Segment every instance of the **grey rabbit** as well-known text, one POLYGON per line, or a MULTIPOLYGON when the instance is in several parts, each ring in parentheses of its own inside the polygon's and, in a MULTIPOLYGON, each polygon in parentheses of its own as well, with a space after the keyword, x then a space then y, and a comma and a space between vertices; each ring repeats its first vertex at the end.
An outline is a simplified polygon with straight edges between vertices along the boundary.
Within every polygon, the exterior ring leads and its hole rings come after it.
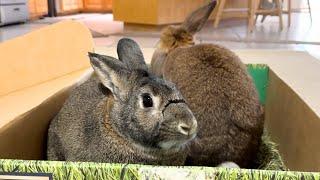
POLYGON ((176 84, 192 111, 198 122, 199 131, 195 140, 191 143, 190 147, 191 151, 187 159, 186 165, 196 165, 215 166, 226 161, 234 162, 243 168, 253 168, 256 166, 255 161, 263 131, 264 117, 264 112, 259 100, 258 94, 252 79, 248 73, 246 67, 236 55, 231 51, 221 46, 212 44, 201 44, 195 45, 193 35, 200 30, 205 24, 216 4, 215 0, 198 9, 188 16, 181 26, 168 26, 163 30, 158 44, 151 61, 151 69, 157 75, 176 84))
POLYGON ((94 72, 87 81, 77 87, 73 90, 60 111, 50 124, 48 132, 47 157, 50 160, 83 161, 118 163, 135 163, 165 165, 184 165, 187 154, 187 146, 197 134, 197 122, 193 114, 185 102, 183 97, 173 83, 161 79, 149 72, 142 53, 137 43, 129 39, 124 38, 119 41, 117 49, 119 60, 108 56, 92 53, 88 53, 94 72))

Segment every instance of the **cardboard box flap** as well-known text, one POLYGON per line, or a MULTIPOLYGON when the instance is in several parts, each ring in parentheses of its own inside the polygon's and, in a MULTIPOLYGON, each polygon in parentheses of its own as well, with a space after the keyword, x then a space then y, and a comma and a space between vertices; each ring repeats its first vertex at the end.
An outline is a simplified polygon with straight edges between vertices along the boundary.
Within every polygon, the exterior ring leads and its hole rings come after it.
POLYGON ((89 31, 83 24, 73 21, 64 21, 39 29, 20 37, 4 42, 0 44, 0 80, 1 84, 0 89, 0 96, 4 95, 17 90, 28 87, 68 74, 68 73, 89 67, 89 60, 87 56, 87 51, 93 51, 93 40, 89 31))
POLYGON ((50 97, 62 89, 71 85, 88 69, 83 69, 85 70, 80 70, 61 77, 53 80, 30 87, 8 94, 4 96, 0 96, 0 128, 15 118, 37 106, 50 97))

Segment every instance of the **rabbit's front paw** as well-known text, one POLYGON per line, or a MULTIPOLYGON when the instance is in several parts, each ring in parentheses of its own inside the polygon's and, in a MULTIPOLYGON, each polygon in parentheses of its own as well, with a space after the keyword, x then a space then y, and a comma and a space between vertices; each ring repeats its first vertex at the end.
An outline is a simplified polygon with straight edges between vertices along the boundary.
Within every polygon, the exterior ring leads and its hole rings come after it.
POLYGON ((241 168, 235 163, 230 161, 226 161, 222 163, 217 166, 217 167, 232 168, 241 168))

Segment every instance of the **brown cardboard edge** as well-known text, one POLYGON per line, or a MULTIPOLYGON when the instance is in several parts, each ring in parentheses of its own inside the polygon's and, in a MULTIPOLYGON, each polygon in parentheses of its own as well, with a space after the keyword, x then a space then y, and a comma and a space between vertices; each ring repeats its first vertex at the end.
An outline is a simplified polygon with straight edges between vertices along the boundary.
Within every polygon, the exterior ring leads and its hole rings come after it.
POLYGON ((320 171, 320 139, 319 141, 320 133, 320 119, 317 115, 294 90, 290 87, 271 69, 269 71, 269 83, 268 83, 265 112, 265 127, 267 128, 272 140, 278 144, 280 153, 285 163, 290 170, 307 171, 320 171))
POLYGON ((47 99, 39 105, 35 107, 29 111, 17 117, 4 126, 0 130, 0 158, 5 159, 13 159, 36 160, 46 159, 46 152, 47 132, 50 121, 53 119, 60 109, 67 98, 70 92, 76 84, 72 85, 64 88, 59 91, 47 99))

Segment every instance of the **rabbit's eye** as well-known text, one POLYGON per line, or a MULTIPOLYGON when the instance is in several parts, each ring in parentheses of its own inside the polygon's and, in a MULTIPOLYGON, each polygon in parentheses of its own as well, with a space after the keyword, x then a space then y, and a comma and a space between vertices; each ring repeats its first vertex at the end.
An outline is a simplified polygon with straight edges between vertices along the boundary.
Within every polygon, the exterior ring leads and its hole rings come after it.
POLYGON ((146 108, 154 106, 153 105, 153 101, 150 95, 151 94, 145 93, 143 95, 142 93, 143 106, 146 108))

